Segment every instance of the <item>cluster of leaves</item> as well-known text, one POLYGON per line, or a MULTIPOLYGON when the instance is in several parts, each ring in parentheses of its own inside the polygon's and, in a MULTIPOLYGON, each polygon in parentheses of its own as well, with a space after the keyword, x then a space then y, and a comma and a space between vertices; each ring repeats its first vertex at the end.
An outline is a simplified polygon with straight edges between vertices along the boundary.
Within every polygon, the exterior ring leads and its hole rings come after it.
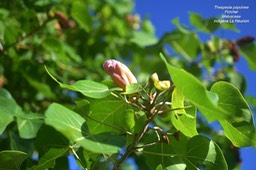
MULTIPOLYGON (((18 0, 14 2, 5 0, 0 2, 0 148, 0 168, 17 169, 68 169, 68 155, 74 155, 81 167, 91 169, 129 168, 129 164, 125 162, 127 157, 132 157, 140 169, 194 169, 202 167, 209 169, 231 169, 239 163, 238 147, 256 145, 255 129, 252 112, 243 96, 246 89, 245 79, 234 67, 234 62, 239 62, 240 54, 247 60, 251 69, 256 70, 256 63, 252 55, 256 53, 256 46, 251 36, 234 41, 215 36, 213 32, 219 29, 237 31, 233 24, 217 24, 212 22, 214 18, 204 19, 197 13, 189 13, 191 28, 180 24, 178 18, 172 20, 177 29, 157 38, 154 33, 154 28, 148 19, 140 20, 138 16, 132 14, 133 2, 129 0, 79 1, 61 0, 47 1, 18 0), (119 88, 113 87, 111 79, 99 82, 107 77, 100 65, 108 58, 115 58, 127 62, 142 84, 131 84, 126 87, 126 92, 121 92, 119 88), (160 92, 147 77, 156 71, 161 78, 172 80, 172 86, 168 89, 160 92), (207 123, 217 121, 222 126, 223 132, 212 129, 207 123), (204 43, 198 36, 202 33, 209 36, 209 40, 204 43), (173 50, 167 50, 169 45, 173 50), (159 51, 163 52, 159 58, 159 51), (49 70, 45 69, 44 64, 49 70)), ((255 99, 251 97, 252 104, 255 99)))

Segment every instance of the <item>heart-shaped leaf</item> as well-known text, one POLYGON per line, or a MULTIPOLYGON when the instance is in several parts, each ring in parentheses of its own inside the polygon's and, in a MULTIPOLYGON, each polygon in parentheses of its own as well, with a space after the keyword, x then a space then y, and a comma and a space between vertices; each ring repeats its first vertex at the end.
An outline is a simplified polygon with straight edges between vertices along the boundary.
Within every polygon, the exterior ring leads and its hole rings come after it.
POLYGON ((7 125, 11 123, 14 119, 14 115, 18 115, 22 114, 22 110, 21 110, 20 106, 18 106, 16 102, 12 97, 11 95, 7 90, 0 88, 0 134, 4 131, 7 125))
MULTIPOLYGON (((164 169, 186 169, 191 170, 203 168, 212 170, 219 169, 226 170, 228 169, 227 164, 221 151, 217 144, 208 138, 204 136, 198 135, 193 137, 189 140, 182 135, 176 139, 173 137, 169 137, 170 144, 163 144, 163 143, 148 147, 143 150, 144 155, 148 164, 153 168, 158 168, 160 163, 164 169)), ((147 138, 147 141, 153 140, 152 136, 147 138)))
POLYGON ((231 84, 227 82, 221 82, 223 81, 215 83, 212 87, 210 91, 217 93, 219 97, 219 106, 231 113, 232 113, 234 119, 222 120, 220 122, 224 130, 224 134, 230 139, 235 146, 242 147, 252 145, 256 145, 255 130, 254 123, 251 110, 244 98, 237 88, 231 84))
POLYGON ((95 153, 107 153, 109 154, 118 152, 119 149, 123 146, 125 142, 124 137, 116 135, 117 134, 111 133, 100 133, 93 135, 90 134, 89 129, 84 119, 79 115, 71 110, 70 110, 59 104, 54 103, 49 106, 49 107, 46 112, 46 116, 45 123, 53 127, 60 132, 70 140, 80 145, 85 149, 95 153))
POLYGON ((19 133, 20 137, 26 139, 30 139, 36 137, 36 135, 39 129, 43 123, 44 116, 40 114, 32 113, 28 114, 26 114, 18 116, 17 117, 17 121, 19 133))
POLYGON ((124 127, 128 124, 124 123, 128 120, 125 120, 127 115, 125 115, 127 110, 127 109, 131 108, 127 105, 127 103, 121 100, 111 97, 101 99, 97 100, 90 100, 90 113, 88 114, 89 118, 88 117, 87 122, 90 132, 90 133, 95 134, 105 132, 111 132, 113 131, 117 133, 123 134, 127 131, 126 130, 127 127, 124 127))

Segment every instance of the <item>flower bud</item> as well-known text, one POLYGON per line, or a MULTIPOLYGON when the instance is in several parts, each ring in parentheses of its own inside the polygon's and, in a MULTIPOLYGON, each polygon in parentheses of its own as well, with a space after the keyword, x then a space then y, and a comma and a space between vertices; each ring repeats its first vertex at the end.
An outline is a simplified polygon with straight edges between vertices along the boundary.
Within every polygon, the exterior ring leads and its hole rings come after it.
POLYGON ((111 77, 114 82, 116 86, 120 87, 125 91, 126 84, 127 85, 133 83, 137 83, 137 81, 135 77, 132 73, 127 66, 120 62, 116 60, 112 59, 108 60, 106 60, 103 65, 104 68, 107 74, 111 77))
POLYGON ((170 88, 171 84, 169 80, 163 80, 165 81, 160 81, 154 82, 155 87, 159 90, 162 91, 166 90, 170 88))
POLYGON ((153 81, 154 82, 159 81, 159 79, 157 73, 153 73, 155 74, 152 74, 151 78, 153 81))
POLYGON ((160 81, 158 77, 157 73, 154 73, 151 77, 152 81, 153 79, 154 85, 158 90, 163 91, 168 89, 169 87, 170 89, 171 84, 169 80, 160 81))

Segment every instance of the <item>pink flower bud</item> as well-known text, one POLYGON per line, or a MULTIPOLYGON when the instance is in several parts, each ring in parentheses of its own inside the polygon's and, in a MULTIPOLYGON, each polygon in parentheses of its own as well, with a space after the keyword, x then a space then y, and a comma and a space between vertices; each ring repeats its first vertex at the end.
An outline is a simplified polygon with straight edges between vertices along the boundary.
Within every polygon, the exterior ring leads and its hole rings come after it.
POLYGON ((103 65, 104 68, 107 74, 110 75, 116 86, 120 87, 124 90, 125 90, 125 86, 132 83, 137 83, 137 81, 135 77, 132 73, 127 66, 120 62, 116 60, 112 59, 108 60, 106 60, 103 65))

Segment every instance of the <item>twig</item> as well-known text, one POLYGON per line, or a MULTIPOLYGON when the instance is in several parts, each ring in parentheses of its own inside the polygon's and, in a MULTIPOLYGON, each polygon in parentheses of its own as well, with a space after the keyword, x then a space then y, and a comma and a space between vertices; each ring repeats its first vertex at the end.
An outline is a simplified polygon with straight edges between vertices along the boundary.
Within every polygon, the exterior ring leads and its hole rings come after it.
POLYGON ((146 132, 148 129, 149 124, 151 123, 153 119, 156 114, 152 114, 152 116, 148 118, 148 119, 142 129, 135 137, 133 141, 127 149, 127 151, 125 153, 118 162, 115 166, 114 169, 116 169, 116 170, 120 168, 121 164, 125 161, 134 150, 135 148, 136 150, 136 146, 140 140, 146 132))
POLYGON ((79 161, 82 166, 84 170, 88 170, 86 167, 86 166, 77 154, 74 149, 73 146, 69 145, 69 147, 72 153, 74 154, 75 158, 79 161))
MULTIPOLYGON (((115 170, 119 169, 121 165, 129 156, 134 150, 135 148, 136 150, 137 145, 141 139, 147 131, 149 127, 149 125, 153 120, 156 115, 160 112, 160 109, 161 107, 157 109, 154 109, 155 105, 156 99, 160 93, 158 91, 155 97, 154 97, 152 102, 147 105, 149 108, 149 109, 146 114, 147 116, 148 114, 148 118, 143 127, 135 137, 133 141, 127 149, 125 153, 126 154, 123 154, 121 158, 114 167, 115 170)), ((164 101, 160 106, 164 106, 167 101, 164 101)))
POLYGON ((134 147, 134 149, 138 151, 140 149, 141 149, 152 146, 159 144, 159 141, 154 142, 141 145, 143 146, 134 147))

